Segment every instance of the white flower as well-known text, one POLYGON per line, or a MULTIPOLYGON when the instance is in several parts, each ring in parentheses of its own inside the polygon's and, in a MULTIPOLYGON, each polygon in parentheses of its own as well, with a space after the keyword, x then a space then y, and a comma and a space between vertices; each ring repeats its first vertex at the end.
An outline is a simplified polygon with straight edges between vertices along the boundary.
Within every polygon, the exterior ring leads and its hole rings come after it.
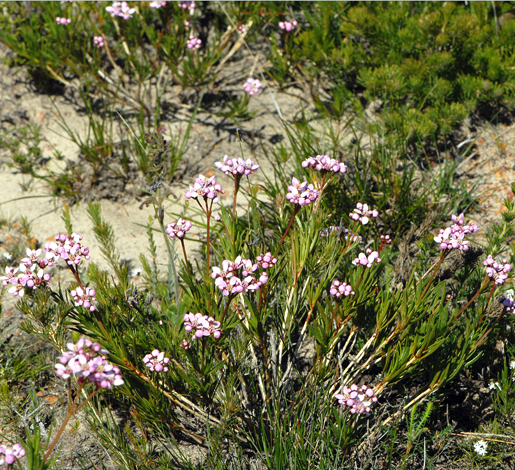
POLYGON ((510 369, 514 369, 515 367, 515 360, 511 360, 513 361, 510 361, 509 365, 510 369))
POLYGON ((474 449, 476 452, 478 454, 483 456, 486 455, 487 451, 487 443, 484 441, 482 440, 478 440, 474 445, 474 449))

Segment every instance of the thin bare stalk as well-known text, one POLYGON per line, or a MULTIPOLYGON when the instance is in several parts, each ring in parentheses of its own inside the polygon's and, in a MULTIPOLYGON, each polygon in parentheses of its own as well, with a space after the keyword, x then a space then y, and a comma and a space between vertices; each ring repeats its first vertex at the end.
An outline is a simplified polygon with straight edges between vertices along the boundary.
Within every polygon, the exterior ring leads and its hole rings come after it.
POLYGON ((298 206, 295 206, 293 214, 291 218, 288 226, 279 244, 283 244, 284 240, 286 237, 290 229, 294 219, 298 211, 298 206))

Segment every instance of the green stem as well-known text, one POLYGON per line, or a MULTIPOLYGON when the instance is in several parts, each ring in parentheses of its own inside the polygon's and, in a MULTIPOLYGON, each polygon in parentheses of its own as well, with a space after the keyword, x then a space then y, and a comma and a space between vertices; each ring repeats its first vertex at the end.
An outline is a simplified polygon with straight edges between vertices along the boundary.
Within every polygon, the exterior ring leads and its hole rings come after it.
POLYGON ((181 238, 180 240, 184 257, 185 262, 189 275, 191 276, 192 274, 188 260, 187 256, 183 239, 181 238))
POLYGON ((207 278, 209 278, 210 260, 210 222, 213 202, 211 201, 208 209, 208 204, 206 200, 206 208, 207 226, 207 230, 206 234, 207 238, 206 243, 206 258, 207 274, 207 278))
POLYGON ((232 215, 234 219, 235 217, 236 211, 236 207, 237 193, 238 193, 241 176, 238 175, 234 177, 234 191, 233 200, 232 215))

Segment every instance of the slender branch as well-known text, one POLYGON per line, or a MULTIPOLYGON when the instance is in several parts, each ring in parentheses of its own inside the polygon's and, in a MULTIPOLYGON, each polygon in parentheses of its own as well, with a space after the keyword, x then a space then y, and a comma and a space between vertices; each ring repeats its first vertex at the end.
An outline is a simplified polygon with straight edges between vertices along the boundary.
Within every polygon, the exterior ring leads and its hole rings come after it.
POLYGON ((294 208, 294 210, 293 214, 291 218, 288 226, 279 244, 283 244, 284 240, 288 233, 290 229, 294 219, 298 211, 299 210, 297 204, 294 208))

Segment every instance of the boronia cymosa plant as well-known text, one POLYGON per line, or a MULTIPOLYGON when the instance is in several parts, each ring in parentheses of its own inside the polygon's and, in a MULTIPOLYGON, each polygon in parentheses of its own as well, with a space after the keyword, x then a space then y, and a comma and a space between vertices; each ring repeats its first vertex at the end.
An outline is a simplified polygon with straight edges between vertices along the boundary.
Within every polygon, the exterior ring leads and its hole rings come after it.
MULTIPOLYGON (((302 167, 313 172, 312 183, 294 178, 281 197, 292 204, 283 206, 282 214, 256 197, 256 186, 251 180, 259 166, 251 160, 225 157, 217 166, 234 180, 232 208, 224 206, 224 190, 214 177, 199 176, 185 194, 186 206, 180 219, 165 226, 162 211, 155 211, 166 240, 180 239, 184 261, 173 284, 166 284, 157 307, 143 297, 127 298, 130 286, 127 272, 119 268, 108 223, 102 220, 96 207, 89 209, 104 256, 113 263, 117 277, 114 283, 92 263, 86 270, 82 261, 90 258, 89 249, 82 244, 82 237, 72 230, 68 211, 62 216, 69 232, 59 234, 41 250, 29 250, 20 267, 8 267, 2 278, 10 293, 23 299, 19 307, 31 319, 24 328, 52 343, 62 354, 54 370, 71 388, 76 387, 74 400, 70 392, 67 416, 42 459, 46 462, 71 416, 88 404, 102 388, 123 394, 146 423, 165 437, 167 423, 172 422, 174 429, 203 443, 206 435, 190 429, 183 413, 202 419, 236 441, 248 443, 258 452, 263 444, 255 437, 268 426, 265 420, 253 423, 251 417, 256 407, 271 418, 292 400, 294 412, 299 391, 322 386, 327 405, 336 400, 342 405, 331 419, 324 405, 329 433, 340 440, 342 455, 352 449, 365 425, 362 415, 368 416, 371 436, 396 416, 381 421, 373 416, 382 394, 417 373, 425 378, 398 414, 411 408, 456 376, 465 364, 473 364, 499 317, 494 315, 491 300, 496 289, 508 281, 512 265, 489 254, 476 273, 484 278, 475 283, 475 292, 467 291, 468 302, 450 302, 445 281, 436 281, 441 266, 452 253, 470 250, 470 237, 480 229, 474 224, 465 225, 464 214, 451 217, 453 224, 434 237, 436 259, 426 272, 413 275, 403 290, 389 284, 384 269, 392 239, 382 234, 379 240, 369 239, 371 225, 381 220, 381 212, 360 201, 338 226, 329 225, 330 209, 325 200, 346 178, 346 166, 326 155, 304 159, 302 167), (204 256, 193 265, 187 260, 184 242, 193 225, 205 228, 204 256), (75 280, 68 292, 54 289, 48 270, 62 260, 75 280), (292 373, 300 354, 310 343, 313 347, 307 371, 292 373), (238 192, 247 198, 247 216, 237 216, 235 210, 238 192), (362 376, 379 372, 377 380, 365 386, 362 376), (267 227, 268 232, 253 232, 253 227, 267 227), (216 220, 213 214, 215 203, 221 211, 216 220), (240 184, 243 177, 249 179, 247 188, 240 184), (81 400, 81 391, 93 387, 81 400), (76 342, 67 341, 70 331, 76 342), (213 227, 211 219, 222 223, 213 227), (224 429, 228 420, 234 425, 224 429), (491 286, 488 296, 481 296, 491 286)), ((509 298, 502 297, 505 312, 510 312, 509 298)), ((178 254, 172 252, 168 263, 176 263, 178 254)))

